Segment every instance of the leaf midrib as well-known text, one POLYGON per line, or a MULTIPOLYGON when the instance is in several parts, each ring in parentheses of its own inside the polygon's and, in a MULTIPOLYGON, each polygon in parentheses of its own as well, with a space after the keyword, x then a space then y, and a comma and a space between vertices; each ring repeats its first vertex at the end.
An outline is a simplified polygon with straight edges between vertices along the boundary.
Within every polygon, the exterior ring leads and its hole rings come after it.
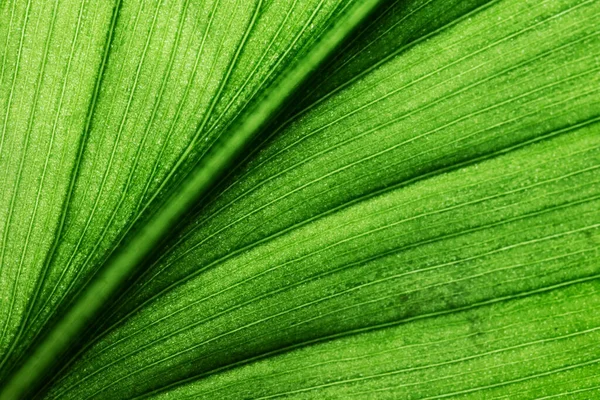
MULTIPOLYGON (((127 271, 138 263, 140 258, 139 254, 131 254, 132 246, 141 245, 142 253, 150 251, 153 246, 163 235, 155 232, 165 232, 167 227, 174 225, 175 221, 208 186, 214 182, 215 176, 206 177, 201 168, 206 167, 211 171, 222 171, 227 162, 219 158, 229 159, 238 154, 246 140, 253 135, 284 102, 293 90, 313 72, 315 67, 321 64, 329 55, 358 24, 374 11, 381 1, 377 0, 368 0, 353 7, 342 22, 324 36, 314 47, 303 64, 295 65, 287 74, 287 79, 283 79, 260 105, 243 123, 235 136, 231 137, 226 147, 221 147, 217 144, 212 156, 208 154, 207 160, 199 166, 194 175, 184 183, 183 187, 176 198, 171 197, 170 202, 121 249, 118 256, 112 256, 107 265, 88 285, 85 291, 80 291, 81 296, 57 323, 46 338, 31 353, 3 390, 0 398, 11 398, 29 389, 30 384, 43 376, 44 372, 67 343, 66 339, 82 329, 81 323, 91 317, 91 313, 99 308, 107 293, 107 287, 99 283, 108 278, 111 293, 127 275, 122 267, 128 265, 127 271), (159 228, 154 232, 150 231, 159 228)), ((113 37, 113 32, 118 10, 114 9, 109 39, 113 37)), ((110 46, 106 46, 102 67, 105 66, 110 46)), ((97 98, 97 89, 92 100, 91 110, 97 98)), ((101 79, 97 79, 96 88, 99 89, 101 79)), ((90 121, 93 110, 87 117, 90 121)), ((87 122, 86 131, 90 129, 87 122)))

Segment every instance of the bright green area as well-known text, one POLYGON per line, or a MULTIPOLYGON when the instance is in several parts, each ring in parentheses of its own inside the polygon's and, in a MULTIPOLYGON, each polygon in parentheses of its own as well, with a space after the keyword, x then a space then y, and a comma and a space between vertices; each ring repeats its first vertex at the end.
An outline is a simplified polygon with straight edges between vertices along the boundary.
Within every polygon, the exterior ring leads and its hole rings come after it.
POLYGON ((335 398, 379 398, 432 399, 454 398, 475 399, 542 399, 555 398, 588 399, 597 397, 600 393, 598 378, 600 371, 597 343, 600 338, 599 314, 592 312, 600 306, 599 286, 588 283, 490 306, 368 332, 291 352, 179 387, 155 398, 258 399, 278 398, 286 395, 306 399, 335 398))
POLYGON ((600 3, 593 0, 539 0, 271 1, 14 0, 0 4, 0 180, 0 398, 46 398, 68 399, 153 397, 164 398, 486 398, 595 398, 599 389, 599 340, 600 210, 600 3))

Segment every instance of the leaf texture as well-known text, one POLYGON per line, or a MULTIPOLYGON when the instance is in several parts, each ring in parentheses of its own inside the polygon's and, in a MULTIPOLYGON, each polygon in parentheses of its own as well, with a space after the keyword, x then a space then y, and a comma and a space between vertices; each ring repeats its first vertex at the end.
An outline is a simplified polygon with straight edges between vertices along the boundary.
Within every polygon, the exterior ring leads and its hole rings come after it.
MULTIPOLYGON (((56 386, 55 397, 120 396, 122 387, 135 388, 137 395, 169 382, 186 381, 297 346, 364 329, 481 305, 597 277, 598 146, 598 4, 590 1, 538 2, 501 1, 480 4, 412 46, 405 46, 367 70, 363 77, 297 114, 201 209, 198 216, 126 294, 107 322, 108 328, 86 350, 56 386)), ((408 17, 403 23, 418 24, 408 17)))
MULTIPOLYGON (((151 219, 178 186, 217 145, 241 141, 230 128, 260 105, 267 89, 288 77, 290 90, 303 79, 302 73, 289 77, 289 71, 298 71, 298 57, 310 57, 317 44, 346 19, 369 11, 377 2, 312 1, 283 3, 270 1, 236 2, 183 0, 176 2, 152 1, 120 1, 100 7, 86 2, 54 2, 52 7, 16 1, 2 5, 11 12, 2 14, 11 19, 6 34, 5 68, 7 77, 13 62, 15 71, 8 85, 5 123, 22 124, 3 128, 9 143, 2 153, 9 160, 8 177, 16 176, 14 188, 6 193, 7 211, 3 240, 14 240, 14 249, 3 245, 3 281, 11 295, 6 297, 3 362, 5 372, 23 355, 30 344, 70 307, 76 297, 129 235, 135 237, 145 219, 151 219), (40 70, 36 85, 49 92, 68 85, 57 80, 54 85, 41 85, 46 59, 64 53, 61 46, 72 44, 73 53, 77 50, 80 27, 73 22, 89 23, 98 32, 83 34, 96 48, 96 64, 81 63, 90 69, 88 86, 83 86, 76 112, 81 114, 79 125, 74 128, 71 142, 61 143, 66 161, 48 171, 57 181, 62 175, 54 172, 64 168, 62 181, 51 184, 41 180, 37 204, 50 200, 55 210, 53 215, 43 210, 31 212, 31 205, 17 199, 31 196, 34 185, 20 182, 30 140, 28 132, 33 128, 22 121, 39 121, 49 126, 53 119, 34 118, 35 107, 43 93, 31 89, 32 77, 19 74, 19 65, 29 46, 39 60, 40 70), (35 223, 50 225, 40 233, 55 244, 31 250, 37 257, 37 268, 28 268, 27 275, 20 272, 28 246, 21 246, 23 235, 29 240, 35 223), (12 103, 24 103, 27 95, 34 109, 30 116, 12 103), (15 156, 12 142, 24 137, 23 157, 15 156), (54 189, 57 184, 62 191, 56 194, 54 189), (24 211, 13 210, 17 203, 24 211), (21 292, 20 285, 29 288, 21 292)), ((268 98, 273 109, 286 98, 280 88, 279 98, 268 98)), ((320 51, 322 59, 336 41, 331 39, 320 51)), ((55 76, 62 74, 62 61, 50 71, 55 76)), ((95 52, 87 50, 79 52, 93 56, 95 52)), ((39 134, 46 139, 47 126, 39 134)), ((37 164, 48 165, 41 157, 37 164)), ((217 158, 228 157, 217 151, 217 158)), ((350 20, 346 30, 356 23, 350 20)))
POLYGON ((301 398, 378 398, 435 399, 454 398, 477 399, 485 398, 538 399, 564 398, 589 399, 600 394, 598 354, 595 350, 599 333, 598 313, 590 312, 599 306, 597 283, 586 283, 548 293, 534 294, 526 298, 516 298, 510 302, 491 305, 482 309, 468 310, 368 332, 357 332, 353 336, 298 350, 190 384, 153 398, 232 398, 270 399, 286 397, 301 398))
POLYGON ((0 250, 0 283, 1 287, 0 324, 2 331, 0 343, 3 365, 23 319, 31 310, 30 301, 40 289, 39 277, 45 273, 45 256, 55 248, 54 234, 64 224, 63 207, 72 189, 71 182, 82 155, 86 132, 89 127, 89 104, 97 99, 97 83, 106 58, 104 48, 110 29, 113 11, 111 4, 90 4, 86 2, 67 4, 55 2, 2 2, 2 35, 4 47, 2 63, 0 106, 2 117, 2 134, 0 145, 0 159, 2 182, 0 231, 2 243, 0 250))
POLYGON ((0 80, 0 116, 3 126, 0 148, 4 190, 0 196, 1 379, 9 383, 0 398, 30 397, 63 399, 120 398, 537 398, 594 398, 598 392, 598 278, 600 274, 600 3, 594 0, 450 0, 368 1, 115 0, 109 1, 5 1, 0 26, 0 43, 5 43, 0 80))

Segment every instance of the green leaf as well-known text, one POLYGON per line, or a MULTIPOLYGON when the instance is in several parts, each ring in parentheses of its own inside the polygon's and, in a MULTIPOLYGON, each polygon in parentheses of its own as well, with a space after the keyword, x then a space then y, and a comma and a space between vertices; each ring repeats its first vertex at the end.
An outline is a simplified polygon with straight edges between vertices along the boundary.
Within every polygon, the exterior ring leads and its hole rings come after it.
POLYGON ((597 308, 600 249, 600 4, 593 0, 479 0, 339 1, 160 1, 120 0, 113 2, 16 0, 2 3, 0 93, 2 193, 0 199, 0 321, 3 330, 0 342, 0 398, 276 398, 449 398, 591 398, 600 391, 597 308))
MULTIPOLYGON (((82 117, 89 120, 68 147, 77 154, 78 141, 83 149, 64 168, 72 171, 73 180, 64 179, 64 191, 57 201, 54 228, 44 231, 55 244, 41 256, 36 269, 31 269, 30 276, 22 276, 19 265, 7 264, 11 276, 2 292, 15 292, 7 298, 6 351, 3 364, 9 365, 58 316, 66 313, 24 369, 25 382, 44 369, 81 329, 135 265, 165 234, 167 229, 225 165, 271 110, 275 111, 285 98, 376 3, 372 1, 353 3, 333 1, 295 2, 288 4, 273 2, 210 2, 199 4, 187 0, 174 3, 129 1, 104 6, 107 17, 98 21, 91 18, 100 12, 85 2, 78 5, 80 19, 103 27, 98 47, 106 49, 95 70, 88 110, 82 117), (15 295, 22 283, 29 286, 30 291, 15 295)), ((20 74, 21 53, 8 50, 13 41, 21 48, 26 38, 40 60, 39 83, 46 72, 47 44, 40 50, 35 45, 77 40, 80 27, 63 18, 61 11, 73 9, 73 4, 54 2, 50 16, 44 3, 33 9, 30 3, 14 2, 6 5, 21 23, 22 36, 7 35, 6 64, 13 56, 15 65, 10 86, 5 120, 17 124, 19 118, 33 120, 34 114, 16 112, 13 97, 29 90, 29 78, 20 74), (66 27, 67 40, 54 36, 54 25, 66 27), (28 28, 39 34, 41 38, 25 36, 28 28)), ((9 205, 5 228, 5 241, 15 221, 31 218, 29 205, 21 214, 11 211, 22 187, 20 166, 8 166, 17 178, 6 199, 9 205)), ((27 135, 22 151, 25 156, 34 145, 27 135)), ((24 135, 15 129, 15 140, 24 135)), ((11 235, 18 244, 20 237, 15 233, 11 235)), ((6 254, 4 259, 13 260, 16 256, 6 254)), ((53 110, 47 114, 55 119, 53 110)))
POLYGON ((600 390, 597 377, 599 370, 597 346, 600 328, 597 313, 590 312, 600 306, 597 284, 585 284, 531 297, 449 315, 443 315, 389 328, 363 332, 322 344, 297 350, 176 388, 154 398, 277 398, 291 395, 300 398, 340 398, 357 397, 434 399, 447 398, 546 398, 563 397, 589 399, 600 390))

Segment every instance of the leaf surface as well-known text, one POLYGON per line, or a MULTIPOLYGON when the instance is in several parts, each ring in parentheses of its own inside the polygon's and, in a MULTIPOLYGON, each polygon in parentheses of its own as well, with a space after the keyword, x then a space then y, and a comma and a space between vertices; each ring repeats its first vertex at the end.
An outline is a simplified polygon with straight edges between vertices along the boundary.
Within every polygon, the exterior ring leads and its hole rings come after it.
POLYGON ((37 398, 349 398, 588 398, 598 391, 598 294, 600 226, 600 3, 593 0, 418 0, 385 2, 357 32, 352 29, 374 9, 378 2, 308 1, 124 1, 100 6, 85 2, 36 4, 7 3, 2 83, 6 149, 0 152, 12 188, 4 196, 2 264, 3 322, 3 378, 16 371, 3 396, 28 392, 30 382, 46 380, 37 398), (73 134, 55 139, 47 134, 68 122, 73 134), (90 59, 69 69, 64 60, 82 55, 90 59), (62 358, 60 368, 49 369, 68 346, 73 350, 62 358), (38 65, 19 74, 19 62, 38 65), (340 43, 344 45, 305 82, 340 43))
MULTIPOLYGON (((598 184, 598 51, 597 2, 533 2, 501 1, 465 8, 463 14, 421 41, 382 58, 360 78, 330 95, 326 94, 285 123, 264 146, 225 183, 184 232, 146 271, 116 307, 104 333, 85 351, 57 386, 56 396, 119 395, 122 386, 140 391, 156 390, 167 381, 190 380, 287 349, 360 330, 486 304, 597 277, 598 184)), ((327 71, 342 71, 336 62, 327 71)), ((401 23, 418 24, 410 17, 401 23)))
POLYGON ((198 193, 217 176, 270 112, 275 112, 289 94, 378 2, 319 1, 282 3, 270 1, 236 2, 181 0, 176 2, 154 1, 117 1, 100 6, 86 1, 18 2, 3 3, 7 24, 2 81, 6 88, 2 155, 7 161, 7 175, 15 181, 3 198, 7 206, 3 226, 2 269, 3 295, 3 371, 5 375, 26 354, 27 348, 49 328, 50 334, 21 376, 34 375, 32 370, 43 370, 61 348, 65 346, 142 258, 164 235, 198 193), (70 138, 62 138, 41 157, 35 148, 45 148, 50 127, 56 132, 63 113, 81 115, 70 138), (48 60, 64 56, 63 46, 71 49, 71 54, 89 54, 91 61, 78 61, 89 70, 64 72, 62 59, 46 65, 48 60), (65 111, 58 99, 56 118, 43 97, 59 90, 69 92, 69 84, 79 88, 65 111), (55 181, 48 182, 32 174, 22 183, 30 165, 47 172, 55 181), (34 266, 21 273, 29 252, 34 266), (32 237, 35 226, 46 226, 35 241, 32 237), (21 73, 20 63, 30 63, 37 66, 21 73), (32 133, 34 122, 41 125, 38 138, 32 133), (32 103, 31 112, 22 112, 24 104, 32 103), (89 83, 79 87, 79 74, 89 83), (36 197, 35 207, 30 201, 18 201, 36 197), (96 31, 80 33, 80 28, 96 31), (40 249, 28 243, 41 243, 40 249))

